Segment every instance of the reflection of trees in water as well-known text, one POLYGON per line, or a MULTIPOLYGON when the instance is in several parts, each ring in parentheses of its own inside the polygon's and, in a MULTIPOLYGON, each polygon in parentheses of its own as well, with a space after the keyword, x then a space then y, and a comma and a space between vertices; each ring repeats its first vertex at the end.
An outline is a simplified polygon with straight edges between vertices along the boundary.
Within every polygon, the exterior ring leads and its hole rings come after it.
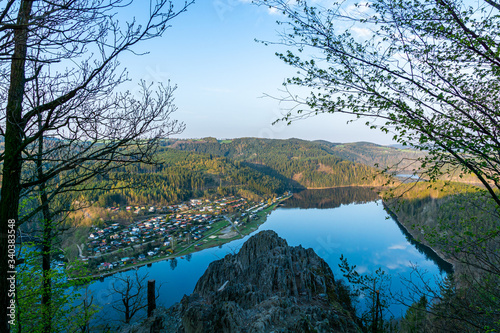
POLYGON ((423 254, 427 259, 432 261, 438 266, 440 273, 444 272, 448 274, 453 274, 453 265, 440 257, 436 252, 429 247, 417 241, 406 229, 399 221, 394 213, 384 204, 384 208, 391 216, 396 223, 396 224, 405 237, 407 241, 415 247, 419 253, 423 254))
POLYGON ((177 258, 173 258, 171 259, 170 260, 170 266, 171 270, 174 270, 177 266, 177 258))
POLYGON ((296 193, 294 193, 292 197, 283 203, 283 207, 288 208, 335 208, 347 204, 355 203, 357 204, 371 202, 379 199, 379 195, 367 187, 340 187, 338 188, 310 190, 306 190, 296 193))

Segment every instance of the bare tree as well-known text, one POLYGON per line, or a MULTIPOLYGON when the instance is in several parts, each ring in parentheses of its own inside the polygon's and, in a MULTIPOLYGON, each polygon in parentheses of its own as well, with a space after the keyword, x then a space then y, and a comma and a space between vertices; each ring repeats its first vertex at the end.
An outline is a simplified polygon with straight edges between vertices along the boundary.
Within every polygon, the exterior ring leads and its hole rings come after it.
MULTIPOLYGON (((124 321, 127 325, 137 313, 139 311, 147 308, 147 283, 148 273, 141 277, 136 269, 134 276, 120 276, 116 277, 112 285, 112 294, 118 295, 119 299, 110 306, 117 311, 124 314, 124 321)), ((158 299, 161 286, 160 284, 156 289, 156 294, 155 299, 158 299)))
POLYGON ((161 84, 157 89, 143 82, 141 96, 137 97, 128 92, 120 92, 116 89, 128 79, 125 71, 119 68, 118 55, 128 51, 133 52, 139 42, 161 36, 169 26, 169 22, 187 9, 193 1, 181 1, 178 9, 170 0, 152 0, 148 3, 146 19, 140 24, 133 18, 123 24, 115 17, 119 11, 132 4, 132 1, 116 0, 23 0, 19 1, 9 0, 2 3, 0 10, 0 118, 0 136, 5 137, 5 149, 0 154, 0 160, 3 164, 0 204, 0 249, 1 305, 2 331, 8 332, 7 310, 10 300, 6 283, 8 267, 8 221, 16 221, 15 230, 23 222, 43 212, 45 221, 53 220, 47 208, 48 203, 57 196, 70 191, 87 189, 87 181, 97 176, 105 176, 109 170, 132 163, 142 162, 155 163, 154 154, 159 139, 182 130, 184 125, 169 118, 175 110, 172 94, 175 88, 161 84), (19 199, 24 195, 31 195, 35 190, 40 196, 42 203, 19 218, 19 199))

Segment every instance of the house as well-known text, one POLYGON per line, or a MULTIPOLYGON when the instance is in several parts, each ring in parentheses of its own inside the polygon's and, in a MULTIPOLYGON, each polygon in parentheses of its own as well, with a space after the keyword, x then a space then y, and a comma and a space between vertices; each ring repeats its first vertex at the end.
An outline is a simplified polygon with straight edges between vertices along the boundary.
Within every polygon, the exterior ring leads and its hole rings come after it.
POLYGON ((113 264, 112 264, 108 262, 104 262, 106 263, 101 263, 98 268, 100 270, 109 270, 113 268, 113 264))

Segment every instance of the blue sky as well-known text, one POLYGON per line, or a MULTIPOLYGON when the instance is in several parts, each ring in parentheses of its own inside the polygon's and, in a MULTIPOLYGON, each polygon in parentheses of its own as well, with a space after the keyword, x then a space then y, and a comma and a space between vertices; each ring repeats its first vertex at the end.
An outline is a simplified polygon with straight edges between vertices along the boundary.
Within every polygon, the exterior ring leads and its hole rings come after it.
POLYGON ((175 96, 175 104, 179 107, 174 117, 186 123, 187 129, 175 138, 197 138, 209 136, 220 138, 249 137, 278 138, 289 138, 294 137, 309 140, 321 139, 336 142, 370 141, 381 144, 393 143, 390 136, 368 129, 362 120, 347 125, 348 116, 342 115, 323 115, 296 122, 289 126, 283 124, 271 125, 287 108, 276 100, 263 95, 282 96, 283 83, 286 78, 294 75, 296 70, 281 62, 274 54, 281 46, 272 45, 266 46, 254 40, 278 41, 276 21, 281 15, 270 12, 267 8, 254 6, 247 0, 200 0, 171 22, 172 26, 162 37, 141 44, 138 51, 150 53, 139 57, 128 55, 119 59, 129 71, 133 83, 143 79, 150 81, 170 81, 178 86, 175 96))

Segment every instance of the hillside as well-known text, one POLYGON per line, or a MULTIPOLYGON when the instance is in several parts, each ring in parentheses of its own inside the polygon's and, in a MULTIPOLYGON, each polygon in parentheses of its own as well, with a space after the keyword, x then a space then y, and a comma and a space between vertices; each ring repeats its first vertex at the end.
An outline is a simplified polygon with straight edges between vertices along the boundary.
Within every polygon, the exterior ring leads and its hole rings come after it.
POLYGON ((499 215, 495 204, 485 191, 480 188, 460 183, 438 181, 433 183, 425 182, 403 185, 393 192, 387 191, 381 193, 387 207, 397 215, 398 219, 407 229, 417 241, 432 247, 444 258, 454 263, 456 268, 460 269, 467 254, 479 255, 482 251, 499 252, 500 248, 497 241, 499 215))
POLYGON ((416 240, 430 247, 443 258, 453 264, 454 268, 453 280, 448 281, 446 292, 440 296, 441 302, 437 302, 433 310, 437 313, 447 313, 437 317, 438 322, 433 322, 434 326, 444 326, 448 331, 461 332, 474 332, 483 327, 490 327, 492 332, 498 329, 500 321, 499 305, 500 285, 500 246, 499 237, 500 233, 498 208, 489 195, 480 188, 458 183, 448 183, 440 181, 433 183, 405 184, 395 192, 396 198, 383 193, 385 205, 397 216, 399 221, 416 240), (442 318, 462 318, 460 324, 442 318))
POLYGON ((323 143, 313 142, 296 139, 278 140, 247 138, 220 141, 213 138, 207 138, 198 140, 169 140, 165 146, 179 150, 212 155, 226 157, 267 175, 289 181, 289 185, 295 188, 305 187, 310 188, 321 188, 352 185, 377 185, 382 183, 382 177, 376 177, 377 171, 373 168, 363 164, 350 161, 338 156, 333 148, 323 143))
POLYGON ((125 205, 166 205, 196 197, 205 197, 213 195, 238 195, 252 199, 260 199, 277 195, 289 190, 298 191, 308 188, 327 188, 343 186, 377 186, 383 183, 384 179, 374 167, 378 162, 380 167, 394 164, 401 159, 421 154, 411 150, 403 150, 364 142, 341 144, 324 141, 307 141, 298 139, 278 140, 251 138, 241 138, 229 140, 219 140, 212 138, 183 140, 171 139, 162 142, 157 155, 160 166, 138 165, 118 169, 105 176, 91 180, 92 192, 82 192, 81 198, 89 202, 96 202, 102 207, 125 205))
POLYGON ((414 163, 415 159, 421 157, 425 156, 425 153, 414 149, 402 149, 390 146, 383 146, 367 142, 345 143, 344 144, 332 143, 325 141, 315 141, 327 147, 331 148, 336 155, 344 159, 357 163, 361 163, 366 165, 383 169, 396 167, 399 172, 409 172, 414 170, 418 165, 414 163))
MULTIPOLYGON (((150 194, 163 202, 181 200, 209 189, 216 188, 221 185, 245 187, 241 182, 243 178, 241 172, 250 174, 253 180, 252 188, 260 187, 259 194, 275 193, 273 188, 270 192, 257 184, 256 179, 267 184, 272 181, 280 184, 271 186, 281 189, 300 190, 306 188, 323 188, 354 185, 379 185, 383 182, 381 177, 374 181, 373 177, 377 173, 376 169, 398 166, 398 172, 410 173, 417 165, 409 165, 415 158, 424 156, 424 153, 409 149, 402 149, 365 142, 347 143, 334 143, 322 140, 308 141, 297 139, 277 140, 253 138, 243 138, 223 140, 211 138, 201 139, 168 139, 161 143, 160 156, 165 162, 159 170, 144 166, 123 170, 125 177, 147 174, 150 176, 140 176, 137 181, 157 183, 161 180, 174 185, 166 194, 150 194), (228 164, 225 168, 218 167, 214 169, 207 166, 207 162, 201 160, 212 160, 218 158, 217 164, 228 164), (175 151, 194 153, 197 157, 176 154, 175 151), (230 176, 219 174, 219 170, 226 170, 230 170, 230 176), (164 172, 167 167, 171 169, 168 173, 164 172), (262 178, 263 174, 270 178, 262 178), (196 168, 190 171, 191 166, 196 168)), ((145 192, 138 197, 148 197, 145 192)), ((117 177, 116 173, 110 177, 117 177)))
POLYGON ((273 196, 285 192, 288 188, 287 183, 280 179, 261 173, 238 162, 232 161, 228 158, 181 151, 162 147, 158 157, 162 162, 159 166, 143 165, 134 165, 110 174, 107 179, 99 179, 94 181, 96 189, 112 182, 116 190, 95 190, 85 194, 87 200, 98 202, 102 206, 114 206, 122 204, 149 204, 166 205, 186 200, 195 197, 208 196, 212 194, 226 195, 233 194, 238 194, 245 197, 273 196), (137 185, 122 189, 120 187, 125 186, 127 181, 137 185))

